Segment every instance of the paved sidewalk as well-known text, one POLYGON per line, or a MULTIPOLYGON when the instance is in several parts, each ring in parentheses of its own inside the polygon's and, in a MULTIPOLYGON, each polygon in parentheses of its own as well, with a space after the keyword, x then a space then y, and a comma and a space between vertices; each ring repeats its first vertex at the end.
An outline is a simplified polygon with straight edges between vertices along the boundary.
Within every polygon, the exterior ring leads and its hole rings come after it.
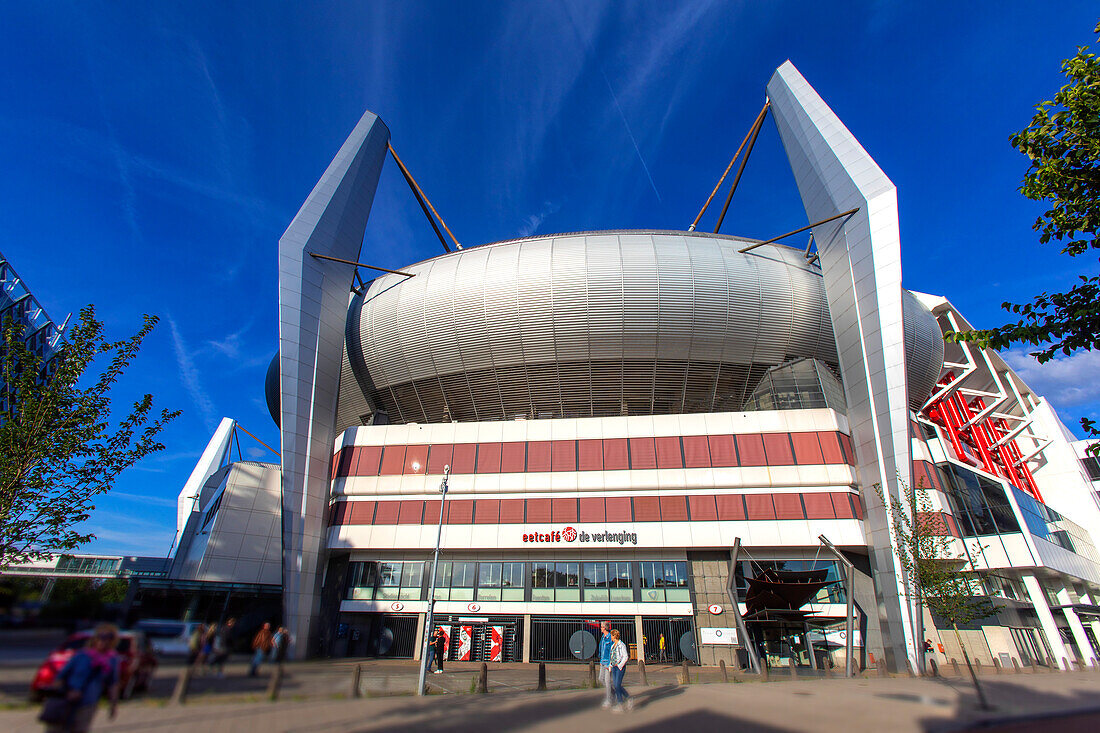
MULTIPOLYGON (((397 696, 379 698, 200 704, 175 707, 139 702, 123 705, 116 720, 97 719, 96 732, 250 731, 304 733, 347 731, 447 732, 478 731, 658 731, 680 733, 716 730, 756 733, 862 731, 958 731, 979 720, 1086 709, 1090 711, 1052 720, 1028 720, 982 728, 994 731, 1094 731, 1100 729, 1100 673, 1080 672, 1042 675, 1003 675, 982 680, 996 711, 986 715, 976 710, 972 689, 965 681, 898 678, 807 680, 785 682, 642 687, 628 677, 628 685, 639 704, 633 713, 617 714, 600 709, 601 692, 590 690, 568 690, 539 693, 499 691, 488 695, 435 695, 425 698, 397 696)), ((0 712, 0 731, 36 731, 35 710, 0 712)))

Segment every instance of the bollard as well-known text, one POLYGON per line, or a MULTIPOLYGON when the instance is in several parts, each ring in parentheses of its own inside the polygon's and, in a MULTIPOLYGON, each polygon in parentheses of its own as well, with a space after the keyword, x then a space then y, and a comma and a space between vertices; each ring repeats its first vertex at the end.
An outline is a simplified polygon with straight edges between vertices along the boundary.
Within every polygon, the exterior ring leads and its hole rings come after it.
POLYGON ((1040 670, 1040 665, 1038 660, 1030 660, 1030 670, 1032 674, 1038 674, 1040 670))
POLYGON ((483 694, 488 692, 487 675, 487 664, 482 662, 480 672, 475 692, 483 694))
POLYGON ((1002 674, 1002 669, 998 659, 994 658, 993 661, 994 670, 996 674, 1002 674))
POLYGON ((726 666, 724 658, 723 660, 719 660, 719 666, 723 681, 728 683, 729 680, 726 666))
POLYGON ((889 677, 889 672, 886 665, 884 658, 880 658, 876 660, 876 663, 879 677, 889 677))
POLYGON ((686 658, 682 661, 681 684, 686 685, 690 683, 690 680, 688 666, 688 661, 686 658))
POLYGON ((975 659, 973 665, 974 671, 976 675, 980 675, 982 672, 982 665, 979 659, 975 659))
POLYGON ((284 673, 284 668, 282 663, 278 663, 275 667, 271 676, 267 690, 267 698, 274 703, 278 698, 284 673))
POLYGON ((932 677, 937 679, 940 675, 938 664, 935 658, 929 658, 929 665, 931 669, 932 677))
POLYGON ((192 673, 192 668, 190 664, 183 668, 178 679, 171 698, 170 699, 170 704, 175 705, 180 705, 185 704, 192 673))
POLYGON ((352 690, 352 697, 355 698, 361 697, 360 683, 361 681, 361 671, 362 673, 361 665, 356 665, 353 671, 352 690))
POLYGON ((598 685, 598 679, 596 670, 596 666, 594 661, 589 661, 589 670, 590 686, 595 689, 598 685))
POLYGON ((1072 669, 1066 657, 1063 657, 1062 660, 1063 670, 1065 671, 1069 671, 1072 669))
POLYGON ((770 671, 768 666, 762 658, 760 661, 760 670, 761 680, 768 683, 770 671))
POLYGON ((536 690, 539 691, 544 691, 547 689, 546 684, 546 672, 545 663, 541 662, 540 661, 538 669, 538 684, 536 690))
POLYGON ((796 664, 793 658, 790 658, 788 663, 790 675, 791 679, 798 679, 798 673, 796 664))
POLYGON ((1013 665, 1015 674, 1022 674, 1022 668, 1018 660, 1013 656, 1012 661, 1013 665))
POLYGON ((644 660, 640 659, 637 662, 639 674, 643 686, 648 686, 648 682, 647 678, 646 667, 644 660))

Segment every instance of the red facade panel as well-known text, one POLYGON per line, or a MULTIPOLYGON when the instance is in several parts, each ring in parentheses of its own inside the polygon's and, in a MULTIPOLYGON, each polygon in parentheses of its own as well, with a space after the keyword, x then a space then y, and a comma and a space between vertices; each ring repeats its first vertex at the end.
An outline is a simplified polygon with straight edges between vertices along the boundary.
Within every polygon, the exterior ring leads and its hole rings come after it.
POLYGON ((425 503, 423 523, 427 525, 437 525, 440 520, 440 500, 426 500, 425 503))
MULTIPOLYGON (((526 443, 522 442, 509 442, 501 444, 501 473, 521 473, 527 471, 526 462, 526 443)), ((549 451, 547 445, 546 458, 546 467, 540 470, 549 470, 549 451)))
POLYGON ((552 501, 552 522, 577 522, 578 510, 577 499, 573 498, 554 498, 552 501))
POLYGON ((524 522, 525 516, 525 503, 523 499, 505 499, 500 501, 500 507, 499 511, 501 524, 520 524, 524 522))
POLYGON ((730 435, 719 435, 717 436, 710 436, 708 440, 709 444, 711 465, 714 467, 734 467, 738 466, 737 451, 734 436, 730 435))
POLYGON ((457 499, 446 501, 446 524, 469 524, 473 523, 474 500, 468 499, 457 499))
POLYGON ((604 470, 624 470, 630 468, 629 454, 628 449, 628 441, 625 437, 615 439, 605 439, 602 441, 603 447, 603 458, 604 470))
POLYGON ((617 521, 633 521, 633 517, 631 501, 630 497, 609 497, 605 499, 605 505, 606 521, 610 522, 617 521))
POLYGON ((552 522, 551 499, 547 498, 540 498, 538 499, 528 499, 526 505, 526 522, 552 522))
POLYGON ((746 519, 746 514, 743 496, 739 494, 723 494, 715 497, 717 508, 718 519, 725 521, 738 521, 746 519))
POLYGON ((570 440, 556 440, 552 442, 551 451, 551 470, 572 472, 577 470, 577 448, 576 441, 570 440))
POLYGON ((763 440, 761 435, 757 434, 745 434, 736 436, 738 454, 741 466, 766 466, 768 463, 765 453, 763 440))
POLYGON ((830 494, 826 493, 807 493, 802 495, 803 502, 805 506, 807 519, 834 519, 836 516, 830 494))
POLYGON ((710 454, 708 440, 707 436, 686 436, 682 438, 684 458, 684 466, 688 468, 711 468, 710 454))
POLYGON ((714 496, 689 496, 688 501, 690 509, 690 513, 692 521, 712 521, 718 519, 716 505, 714 496))
POLYGON ((789 433, 766 433, 762 435, 767 459, 767 466, 781 466, 794 465, 794 456, 792 450, 790 437, 789 433))
POLYGON ((646 497, 634 497, 633 500, 635 522, 645 522, 649 521, 656 522, 661 521, 660 504, 658 497, 654 496, 646 497))
MULTIPOLYGON (((499 473, 501 469, 501 443, 481 443, 477 445, 477 473, 499 473)), ((456 446, 456 453, 457 453, 459 446, 456 446)))
POLYGON ((629 438, 630 458, 630 468, 637 470, 640 469, 650 469, 657 468, 656 454, 654 440, 652 437, 645 438, 629 438))
POLYGON ((850 494, 849 497, 851 501, 855 518, 860 520, 864 519, 865 514, 864 505, 861 497, 855 494, 850 494))
POLYGON ((855 466, 855 457, 850 437, 840 432, 838 435, 846 463, 855 466))
POLYGON ((580 471, 604 470, 603 451, 603 441, 597 439, 577 440, 578 466, 580 471))
MULTIPOLYGON (((526 470, 530 472, 546 472, 552 470, 552 441, 532 441, 527 444, 527 453, 526 470)), ((511 465, 521 465, 519 469, 512 468, 508 471, 523 471, 520 455, 517 451, 515 457, 511 458, 511 465)), ((510 445, 522 445, 520 444, 506 444, 510 445)), ((502 466, 504 459, 502 457, 502 466)))
POLYGON ((500 500, 478 499, 475 503, 474 524, 495 524, 499 523, 499 518, 500 500))
POLYGON ((663 469, 672 468, 683 468, 683 458, 680 441, 680 437, 656 437, 655 442, 656 454, 658 467, 663 469))
POLYGON ((381 462, 380 475, 401 475, 404 467, 405 446, 386 446, 383 451, 381 462))
POLYGON ((805 517, 800 494, 784 493, 782 494, 776 494, 772 496, 776 519, 782 520, 791 519, 804 519, 805 517))
POLYGON ((819 440, 815 432, 797 432, 791 434, 791 441, 793 445, 796 462, 800 465, 823 465, 824 461, 819 440))
POLYGON ((838 433, 834 432, 819 432, 818 437, 822 452, 824 462, 827 464, 841 464, 845 463, 844 455, 839 442, 838 433))
POLYGON ((363 446, 358 448, 356 463, 351 467, 352 475, 359 476, 375 476, 379 475, 381 456, 382 458, 382 448, 379 446, 363 446))
MULTIPOLYGON (((445 466, 452 464, 454 446, 451 444, 433 444, 430 449, 427 466, 427 474, 439 475, 443 473, 445 466)), ((452 466, 452 472, 455 472, 453 465, 452 466)))
POLYGON ((404 474, 425 474, 428 460, 428 445, 413 445, 407 447, 404 464, 404 474))
POLYGON ((343 448, 335 454, 331 466, 331 474, 330 478, 334 479, 339 476, 346 476, 350 475, 349 465, 351 465, 351 458, 354 448, 343 448))
POLYGON ((659 498, 661 515, 662 521, 689 521, 687 501, 687 497, 683 496, 663 496, 659 498))
POLYGON ((475 463, 477 455, 477 444, 469 443, 464 444, 456 444, 453 449, 453 454, 451 466, 452 473, 459 474, 471 474, 475 472, 475 463))
POLYGON ((330 526, 340 526, 350 523, 347 521, 350 512, 348 510, 348 502, 344 501, 333 503, 330 508, 329 523, 330 526))
POLYGON ((602 522, 606 521, 604 501, 602 497, 583 497, 579 499, 579 522, 602 522))
POLYGON ((398 524, 423 524, 424 505, 426 503, 422 500, 404 500, 400 502, 398 524))
POLYGON ((747 519, 752 520, 767 520, 776 518, 772 497, 770 494, 746 494, 745 497, 747 519))
POLYGON ((830 494, 835 513, 836 519, 849 519, 854 518, 854 516, 848 492, 842 493, 834 493, 830 494))
POLYGON ((376 503, 375 514, 373 524, 378 525, 393 525, 398 523, 401 501, 380 501, 376 503))
POLYGON ((352 525, 368 525, 373 523, 376 501, 354 501, 349 503, 345 516, 345 523, 352 525))

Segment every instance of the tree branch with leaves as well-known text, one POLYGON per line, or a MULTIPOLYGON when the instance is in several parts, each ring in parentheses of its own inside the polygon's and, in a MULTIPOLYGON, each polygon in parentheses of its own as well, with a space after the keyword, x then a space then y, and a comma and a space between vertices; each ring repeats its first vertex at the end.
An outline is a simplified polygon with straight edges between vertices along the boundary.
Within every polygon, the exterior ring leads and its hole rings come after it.
POLYGON ((156 414, 152 395, 146 394, 132 404, 128 415, 116 424, 111 423, 111 391, 139 351, 142 343, 159 319, 146 315, 141 329, 129 339, 109 341, 92 305, 84 308, 60 350, 48 363, 26 344, 26 327, 14 318, 4 321, 0 373, 4 409, 0 413, 0 568, 72 550, 94 538, 75 529, 89 518, 96 498, 110 490, 123 471, 149 455, 165 448, 156 437, 181 412, 162 409, 156 414), (97 361, 107 360, 102 372, 89 374, 97 361))

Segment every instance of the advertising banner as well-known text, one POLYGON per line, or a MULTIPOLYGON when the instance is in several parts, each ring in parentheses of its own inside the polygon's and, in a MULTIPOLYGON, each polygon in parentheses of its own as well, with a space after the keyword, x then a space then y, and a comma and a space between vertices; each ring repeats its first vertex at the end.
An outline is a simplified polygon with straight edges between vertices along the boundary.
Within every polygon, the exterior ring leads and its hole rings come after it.
POLYGON ((472 642, 472 626, 462 626, 460 631, 459 644, 457 659, 461 661, 470 661, 472 642))
POLYGON ((490 661, 499 662, 502 660, 503 637, 503 626, 491 626, 490 661))

